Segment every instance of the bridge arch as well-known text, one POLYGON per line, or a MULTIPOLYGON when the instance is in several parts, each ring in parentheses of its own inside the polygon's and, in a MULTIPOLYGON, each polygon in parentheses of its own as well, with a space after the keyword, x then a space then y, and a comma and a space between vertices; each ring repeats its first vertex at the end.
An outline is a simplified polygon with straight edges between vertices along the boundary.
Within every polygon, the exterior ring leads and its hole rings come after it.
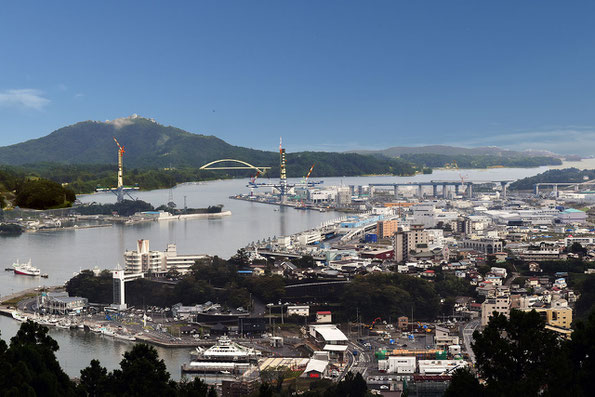
POLYGON ((199 169, 204 170, 223 170, 246 169, 253 169, 263 173, 267 170, 271 169, 271 167, 255 166, 246 162, 241 160, 231 159, 219 159, 221 160, 216 160, 206 164, 200 167, 199 169), (223 163, 227 162, 231 162, 241 164, 241 166, 237 166, 231 167, 232 166, 222 167, 212 167, 212 165, 223 163))

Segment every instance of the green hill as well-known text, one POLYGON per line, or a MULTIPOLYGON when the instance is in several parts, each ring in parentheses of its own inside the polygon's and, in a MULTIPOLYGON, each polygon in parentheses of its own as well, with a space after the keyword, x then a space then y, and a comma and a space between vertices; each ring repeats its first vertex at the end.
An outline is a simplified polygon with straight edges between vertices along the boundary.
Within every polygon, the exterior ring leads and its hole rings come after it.
POLYGON ((583 183, 595 179, 595 170, 584 169, 583 171, 576 168, 568 168, 566 169, 555 169, 549 170, 534 176, 521 179, 514 182, 510 185, 510 189, 517 190, 532 190, 537 183, 583 183))
MULTIPOLYGON (((197 168, 211 161, 226 158, 242 160, 258 166, 271 166, 275 168, 268 175, 278 175, 279 153, 233 146, 214 136, 195 134, 170 126, 164 126, 149 119, 132 116, 108 122, 86 121, 59 129, 44 137, 5 147, 0 147, 0 164, 17 165, 46 163, 79 165, 86 164, 116 164, 117 158, 117 148, 113 140, 115 136, 125 149, 124 163, 126 168, 151 169, 169 167, 184 168, 197 168)), ((315 175, 320 176, 339 176, 390 173, 400 175, 409 175, 415 172, 414 167, 405 160, 353 154, 318 152, 287 153, 288 176, 304 176, 313 163, 317 163, 315 175)))

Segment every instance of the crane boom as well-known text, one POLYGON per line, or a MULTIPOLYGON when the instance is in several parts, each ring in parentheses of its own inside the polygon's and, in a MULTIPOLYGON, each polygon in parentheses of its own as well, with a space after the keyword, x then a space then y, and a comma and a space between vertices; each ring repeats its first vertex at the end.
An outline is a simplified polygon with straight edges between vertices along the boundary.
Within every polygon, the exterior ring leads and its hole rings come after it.
POLYGON ((123 154, 125 153, 124 147, 120 145, 116 138, 114 136, 113 138, 119 149, 119 152, 123 154))
POLYGON ((306 178, 305 176, 305 182, 307 188, 308 185, 308 180, 314 168, 315 164, 314 163, 307 174, 306 178))

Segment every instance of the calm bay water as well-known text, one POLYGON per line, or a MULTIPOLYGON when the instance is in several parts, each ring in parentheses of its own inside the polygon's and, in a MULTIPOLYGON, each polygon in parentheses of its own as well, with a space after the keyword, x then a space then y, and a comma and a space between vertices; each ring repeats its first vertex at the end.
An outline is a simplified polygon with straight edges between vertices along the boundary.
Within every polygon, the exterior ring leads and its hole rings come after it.
MULTIPOLYGON (((150 239, 151 249, 164 250, 168 243, 176 243, 180 254, 203 253, 227 258, 250 242, 270 237, 290 234, 315 227, 327 220, 336 218, 342 214, 332 212, 298 211, 293 209, 229 199, 231 195, 249 192, 245 180, 224 180, 178 186, 172 190, 174 200, 180 207, 184 206, 184 196, 188 207, 203 207, 223 203, 224 209, 232 211, 232 215, 221 219, 150 222, 131 226, 117 225, 110 227, 50 232, 26 233, 17 237, 0 237, 0 266, 9 268, 16 259, 23 261, 32 260, 33 264, 49 275, 48 279, 31 278, 14 275, 10 272, 0 271, 0 295, 45 285, 61 285, 81 269, 97 267, 110 269, 123 262, 123 251, 135 248, 136 239, 150 239)), ((99 336, 73 331, 55 329, 50 332, 60 345, 58 356, 63 367, 70 376, 78 376, 80 370, 88 365, 91 359, 98 358, 109 370, 117 367, 123 352, 130 348, 130 344, 99 336)), ((548 167, 527 169, 498 169, 476 170, 439 170, 430 175, 419 175, 411 177, 398 177, 386 176, 362 177, 324 178, 324 185, 365 185, 369 183, 385 183, 417 181, 458 181, 462 175, 466 181, 513 180, 544 172, 548 167)), ((172 376, 179 379, 181 363, 188 360, 189 349, 158 349, 172 376)), ((137 192, 135 196, 156 206, 166 203, 169 197, 169 190, 156 190, 147 192, 137 192)), ((13 336, 19 325, 11 319, 0 316, 0 329, 5 340, 13 336)), ((113 202, 115 197, 111 192, 79 196, 82 202, 113 202)), ((266 182, 266 177, 258 180, 266 182)))

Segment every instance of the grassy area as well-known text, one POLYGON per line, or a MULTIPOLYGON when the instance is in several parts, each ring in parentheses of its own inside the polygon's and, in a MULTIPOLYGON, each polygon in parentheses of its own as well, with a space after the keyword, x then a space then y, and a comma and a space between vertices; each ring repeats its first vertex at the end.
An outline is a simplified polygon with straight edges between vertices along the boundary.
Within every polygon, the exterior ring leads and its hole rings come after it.
POLYGON ((19 302, 23 300, 32 298, 38 295, 38 293, 37 292, 34 292, 14 297, 8 300, 3 300, 2 303, 3 305, 12 306, 16 306, 19 302))

